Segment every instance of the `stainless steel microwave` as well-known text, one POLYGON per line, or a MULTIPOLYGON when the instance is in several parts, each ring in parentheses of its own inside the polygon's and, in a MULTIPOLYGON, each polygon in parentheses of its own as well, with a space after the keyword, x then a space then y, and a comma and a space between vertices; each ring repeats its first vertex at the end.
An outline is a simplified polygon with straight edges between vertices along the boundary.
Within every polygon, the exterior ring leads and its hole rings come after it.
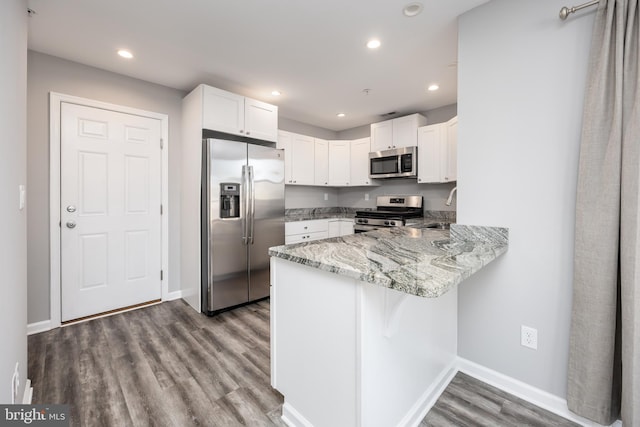
POLYGON ((417 146, 412 146, 374 152, 369 153, 369 178, 396 178, 400 177, 409 178, 417 178, 417 146))

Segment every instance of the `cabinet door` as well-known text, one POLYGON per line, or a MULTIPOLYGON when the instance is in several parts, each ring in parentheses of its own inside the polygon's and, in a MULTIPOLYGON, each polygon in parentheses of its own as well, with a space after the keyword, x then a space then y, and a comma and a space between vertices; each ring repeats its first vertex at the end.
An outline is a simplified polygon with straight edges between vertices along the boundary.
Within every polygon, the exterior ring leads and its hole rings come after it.
POLYGON ((457 117, 455 117, 446 123, 446 133, 447 137, 446 148, 447 155, 446 168, 446 173, 444 173, 444 181, 448 182, 457 180, 457 121, 458 123, 457 117))
POLYGON ((417 114, 407 116, 393 119, 393 148, 416 146, 417 144, 417 132, 419 125, 426 124, 426 120, 420 120, 425 118, 417 114))
POLYGON ((369 170, 369 160, 368 155, 371 150, 370 145, 370 138, 367 137, 351 141, 350 150, 350 171, 351 175, 350 182, 350 186, 361 186, 370 185, 369 170))
POLYGON ((278 140, 276 144, 276 147, 284 150, 284 164, 285 170, 284 174, 285 180, 285 184, 293 184, 292 169, 292 159, 293 155, 292 150, 292 142, 293 136, 290 132, 282 131, 278 131, 278 140))
POLYGON ((441 182, 441 169, 442 147, 444 130, 442 124, 434 124, 436 125, 425 126, 418 129, 418 183, 428 183, 441 182))
POLYGON ((244 123, 245 119, 244 114, 244 97, 239 95, 209 86, 203 86, 203 128, 238 135, 244 135, 244 123))
POLYGON ((349 185, 350 175, 350 141, 345 140, 343 141, 329 141, 329 185, 336 186, 345 186, 349 185))
POLYGON ((329 172, 329 162, 328 141, 316 138, 314 140, 314 167, 315 171, 314 184, 320 186, 325 186, 329 184, 328 180, 329 172))
POLYGON ((393 125, 391 120, 387 121, 371 124, 371 151, 380 151, 384 150, 391 149, 393 144, 393 125))
POLYGON ((245 135, 254 138, 269 141, 277 141, 278 121, 278 107, 273 105, 249 98, 245 98, 244 110, 245 120, 244 127, 245 135))
POLYGON ((340 236, 354 234, 354 221, 350 219, 344 219, 339 221, 340 225, 340 236))
POLYGON ((341 225, 339 220, 329 220, 328 225, 328 236, 329 238, 334 237, 338 237, 342 234, 340 234, 341 230, 341 225))
POLYGON ((292 156, 291 160, 292 170, 292 184, 303 185, 314 185, 314 138, 305 135, 292 134, 292 156))

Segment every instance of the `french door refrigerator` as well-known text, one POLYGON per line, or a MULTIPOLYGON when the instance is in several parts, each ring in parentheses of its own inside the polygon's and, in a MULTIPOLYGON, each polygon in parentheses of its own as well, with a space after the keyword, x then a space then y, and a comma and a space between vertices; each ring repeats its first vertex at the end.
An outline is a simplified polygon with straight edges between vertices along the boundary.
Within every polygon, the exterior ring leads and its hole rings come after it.
POLYGON ((218 139, 204 139, 203 144, 202 217, 202 312, 208 315, 213 315, 220 311, 249 302, 268 297, 270 292, 270 280, 268 247, 284 244, 284 159, 283 150, 256 144, 218 139))

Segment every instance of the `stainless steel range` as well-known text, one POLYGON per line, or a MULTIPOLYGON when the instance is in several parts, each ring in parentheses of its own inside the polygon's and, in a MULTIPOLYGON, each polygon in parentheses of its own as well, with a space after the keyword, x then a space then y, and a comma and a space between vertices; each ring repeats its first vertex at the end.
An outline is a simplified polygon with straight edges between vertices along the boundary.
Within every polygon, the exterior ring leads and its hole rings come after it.
POLYGON ((356 212, 354 229, 355 233, 361 233, 381 228, 404 226, 408 219, 423 217, 423 200, 422 196, 416 195, 403 195, 399 196, 391 195, 379 196, 376 199, 376 209, 367 211, 358 211, 356 212))

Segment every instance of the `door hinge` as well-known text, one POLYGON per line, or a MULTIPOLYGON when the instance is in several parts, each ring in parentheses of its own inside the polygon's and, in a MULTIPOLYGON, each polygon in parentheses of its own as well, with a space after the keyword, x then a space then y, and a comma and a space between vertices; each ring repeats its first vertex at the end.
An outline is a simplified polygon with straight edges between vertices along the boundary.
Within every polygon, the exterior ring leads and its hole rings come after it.
POLYGON ((161 270, 160 273, 160 279, 162 282, 163 278, 163 270, 161 270))
POLYGON ((164 147, 164 143, 162 137, 160 140, 160 148, 163 149, 164 147))
POLYGON ((163 206, 161 203, 160 208, 160 215, 163 215, 163 206))

